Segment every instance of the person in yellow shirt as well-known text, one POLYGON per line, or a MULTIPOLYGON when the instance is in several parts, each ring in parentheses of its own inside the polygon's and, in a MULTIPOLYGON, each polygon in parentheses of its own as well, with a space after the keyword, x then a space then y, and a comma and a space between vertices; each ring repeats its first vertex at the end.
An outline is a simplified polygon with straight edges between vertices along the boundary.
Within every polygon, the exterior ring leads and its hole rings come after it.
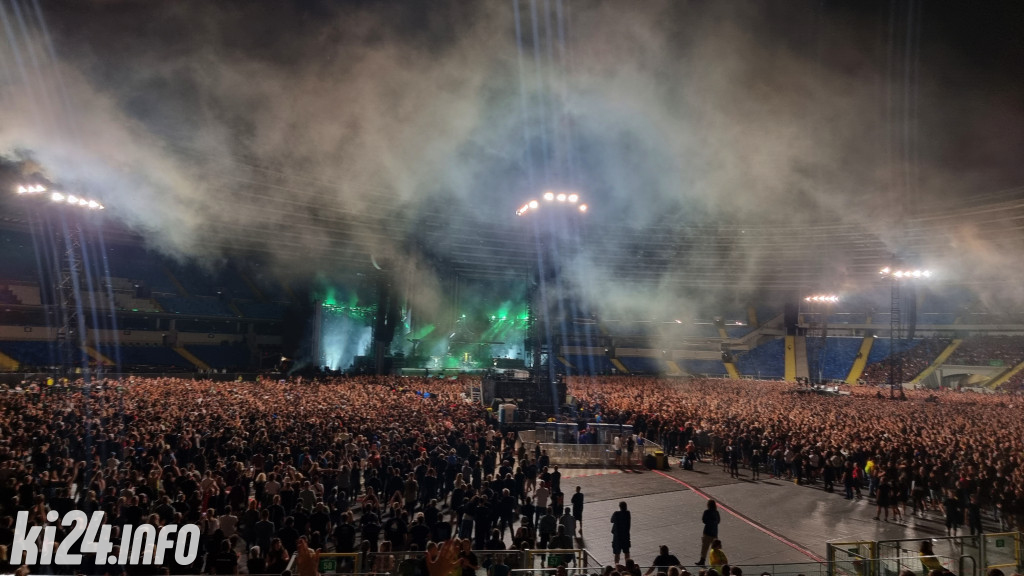
POLYGON ((720 539, 717 539, 712 542, 708 558, 708 562, 710 567, 720 572, 723 566, 729 563, 729 562, 725 553, 722 549, 722 543, 720 539))
POLYGON ((864 472, 869 481, 869 496, 874 498, 878 485, 878 474, 875 474, 877 467, 873 456, 869 457, 864 467, 864 472))
POLYGON ((940 560, 935 554, 931 540, 924 540, 920 542, 919 553, 922 566, 925 573, 926 574, 933 570, 944 570, 940 560))

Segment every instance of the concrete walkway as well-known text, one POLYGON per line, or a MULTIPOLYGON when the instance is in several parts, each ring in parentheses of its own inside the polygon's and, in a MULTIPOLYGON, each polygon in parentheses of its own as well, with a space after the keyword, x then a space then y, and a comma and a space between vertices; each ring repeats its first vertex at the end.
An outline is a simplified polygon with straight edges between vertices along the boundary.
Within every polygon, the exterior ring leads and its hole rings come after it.
POLYGON ((669 471, 567 470, 561 484, 567 500, 579 484, 585 496, 582 547, 588 549, 601 563, 612 563, 610 516, 624 500, 632 514, 631 557, 642 566, 647 566, 658 554, 658 547, 664 544, 691 570, 699 556, 702 514, 708 497, 718 500, 722 514, 719 537, 730 562, 739 565, 758 565, 815 562, 826 558, 826 542, 832 540, 878 540, 945 536, 945 529, 939 512, 929 512, 926 518, 911 518, 899 523, 874 520, 876 506, 866 496, 861 500, 844 500, 841 487, 837 493, 825 493, 820 485, 802 486, 762 474, 760 481, 751 481, 749 471, 743 469, 741 478, 733 479, 717 465, 697 463, 693 471, 680 470, 673 458, 673 469, 669 471))

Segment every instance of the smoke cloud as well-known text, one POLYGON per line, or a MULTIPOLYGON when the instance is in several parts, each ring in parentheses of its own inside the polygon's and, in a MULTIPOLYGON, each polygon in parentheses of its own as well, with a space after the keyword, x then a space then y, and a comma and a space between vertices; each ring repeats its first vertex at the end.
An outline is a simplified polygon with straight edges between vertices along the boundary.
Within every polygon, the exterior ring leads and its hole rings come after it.
MULTIPOLYGON (((938 206, 958 211, 964 194, 1024 182, 1012 149, 1021 150, 1021 123, 1019 78, 997 96, 946 90, 943 70, 978 69, 978 62, 953 56, 964 37, 941 9, 867 4, 856 10, 825 3, 643 3, 518 0, 496 3, 437 2, 389 6, 359 3, 53 2, 1 0, 5 39, 0 44, 0 155, 27 151, 49 179, 103 198, 112 217, 143 234, 154 248, 183 259, 207 259, 240 250, 261 252, 284 273, 312 275, 326 268, 365 268, 377 261, 414 280, 415 305, 427 316, 450 314, 448 284, 437 271, 455 261, 467 267, 508 258, 508 243, 476 240, 477 236, 517 237, 514 251, 537 243, 511 213, 546 188, 580 190, 592 207, 585 224, 555 234, 566 245, 559 268, 582 307, 603 315, 641 318, 697 317, 714 286, 750 291, 764 286, 796 290, 853 288, 877 271, 879 260, 894 253, 951 267, 968 261, 976 278, 1004 274, 1006 237, 988 239, 975 221, 943 223, 914 219, 938 206), (987 152, 984 161, 967 163, 977 147, 987 152)), ((997 83, 1004 61, 981 67, 977 83, 997 83)), ((1000 287, 1000 297, 1024 302, 1024 296, 1000 287)))

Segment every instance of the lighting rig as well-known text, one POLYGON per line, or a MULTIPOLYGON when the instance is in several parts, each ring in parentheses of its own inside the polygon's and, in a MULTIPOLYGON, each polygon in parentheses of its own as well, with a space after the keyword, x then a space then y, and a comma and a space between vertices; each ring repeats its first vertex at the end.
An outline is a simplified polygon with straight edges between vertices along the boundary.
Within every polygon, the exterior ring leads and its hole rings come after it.
POLYGON ((891 290, 890 309, 890 353, 889 376, 890 398, 895 398, 895 388, 900 388, 900 397, 903 398, 903 368, 902 345, 903 333, 901 284, 910 281, 926 280, 932 278, 933 274, 929 269, 908 269, 895 266, 885 266, 879 272, 880 278, 889 281, 891 290))
MULTIPOLYGON (((82 354, 75 352, 83 350, 86 343, 84 325, 80 316, 77 288, 83 269, 81 242, 81 229, 78 223, 72 223, 66 230, 64 241, 64 252, 60 268, 60 275, 56 285, 56 291, 60 298, 61 316, 62 322, 57 334, 61 366, 63 370, 70 371, 76 364, 76 357, 80 359, 82 354)), ((95 199, 50 188, 39 183, 26 183, 17 186, 14 191, 19 197, 48 199, 51 204, 77 210, 92 211, 101 211, 105 209, 104 205, 95 199)))
POLYGON ((581 213, 586 213, 589 208, 587 204, 581 202, 581 198, 579 194, 574 192, 566 192, 546 191, 542 196, 542 200, 532 199, 516 210, 516 216, 523 216, 532 211, 537 211, 541 209, 550 209, 547 207, 568 206, 575 206, 577 211, 581 213))
POLYGON ((804 300, 815 314, 814 319, 809 323, 807 337, 809 342, 813 342, 817 345, 808 351, 808 360, 813 351, 814 360, 813 364, 818 373, 818 381, 822 380, 827 340, 828 319, 832 310, 832 306, 840 301, 840 296, 833 294, 822 293, 806 296, 804 300))

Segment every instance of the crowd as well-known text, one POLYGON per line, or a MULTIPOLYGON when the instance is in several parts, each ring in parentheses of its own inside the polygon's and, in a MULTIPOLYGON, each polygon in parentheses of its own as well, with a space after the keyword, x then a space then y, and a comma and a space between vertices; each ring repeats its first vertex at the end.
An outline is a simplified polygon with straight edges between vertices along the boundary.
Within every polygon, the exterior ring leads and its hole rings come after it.
POLYGON ((948 363, 977 366, 978 365, 989 365, 995 362, 1010 367, 1014 366, 1024 360, 1024 336, 986 336, 973 336, 966 339, 961 343, 949 358, 948 363))
MULTIPOLYGON (((191 566, 165 565, 168 573, 280 573, 292 557, 307 558, 311 550, 362 552, 372 570, 394 572, 396 551, 425 551, 423 574, 441 576, 459 565, 466 575, 489 561, 509 568, 489 555, 481 561, 474 551, 572 547, 574 534, 582 533, 583 494, 562 485, 560 473, 538 446, 525 446, 511 434, 501 434, 481 406, 467 401, 465 394, 474 380, 361 376, 313 381, 218 382, 167 378, 98 382, 87 388, 35 387, 0 394, 0 553, 12 543, 13 517, 26 510, 33 525, 45 525, 48 511, 104 511, 110 525, 195 523, 201 529, 201 554, 191 566)), ((786 383, 692 379, 678 384, 651 377, 569 378, 569 390, 584 411, 609 422, 623 422, 675 452, 686 453, 692 439, 708 457, 746 466, 769 466, 768 473, 802 480, 841 483, 855 467, 870 476, 872 493, 883 484, 921 507, 932 506, 950 490, 965 503, 975 496, 981 506, 999 510, 1007 525, 1021 526, 1024 478, 1020 466, 1024 433, 1019 407, 1002 404, 1008 398, 939 392, 935 403, 912 391, 907 402, 882 401, 856 388, 853 397, 796 396, 786 383)), ((116 574, 117 567, 85 565, 83 574, 116 574)), ((56 525, 58 543, 68 528, 56 525)))
POLYGON ((1010 378, 999 387, 1004 391, 1014 393, 1019 393, 1024 392, 1024 370, 1021 370, 1010 376, 1010 378))
MULTIPOLYGON (((412 541, 424 549, 426 540, 448 540, 437 501, 447 498, 461 513, 485 491, 481 478, 493 476, 501 459, 512 459, 511 445, 487 425, 482 407, 465 402, 466 380, 377 377, 357 377, 320 382, 298 381, 233 383, 167 378, 140 378, 96 383, 87 388, 32 386, 0 395, 0 545, 10 549, 14 516, 26 510, 33 525, 47 524, 47 511, 103 510, 112 525, 197 523, 202 533, 201 555, 193 566, 167 566, 172 573, 224 572, 230 565, 278 574, 306 538, 310 547, 356 552, 357 542, 376 550, 383 540, 412 541), (235 558, 238 548, 249 553, 243 561, 235 558), (420 525, 430 526, 433 532, 425 534, 420 525)), ((108 566, 84 570, 100 574, 112 570, 108 566)), ((67 528, 57 526, 58 543, 67 528)))
POLYGON ((794 394, 790 383, 771 381, 689 379, 684 385, 649 377, 624 376, 599 378, 571 377, 568 388, 583 410, 602 414, 603 421, 633 424, 635 431, 663 445, 669 453, 710 459, 730 469, 745 466, 778 477, 809 483, 821 482, 828 491, 840 487, 847 498, 859 496, 862 485, 874 497, 883 486, 887 518, 890 506, 921 514, 940 510, 949 516, 949 495, 956 496, 955 524, 967 526, 972 512, 992 512, 1004 528, 1024 528, 1024 428, 1019 397, 945 391, 907 391, 905 403, 878 397, 878 388, 854 387, 850 396, 794 394))
MULTIPOLYGON (((935 360, 950 343, 950 339, 940 338, 925 338, 903 343, 908 348, 902 352, 901 361, 901 368, 902 378, 904 382, 910 381, 932 364, 935 360)), ((881 361, 866 366, 860 380, 869 385, 883 385, 889 383, 891 359, 887 358, 881 361)))

